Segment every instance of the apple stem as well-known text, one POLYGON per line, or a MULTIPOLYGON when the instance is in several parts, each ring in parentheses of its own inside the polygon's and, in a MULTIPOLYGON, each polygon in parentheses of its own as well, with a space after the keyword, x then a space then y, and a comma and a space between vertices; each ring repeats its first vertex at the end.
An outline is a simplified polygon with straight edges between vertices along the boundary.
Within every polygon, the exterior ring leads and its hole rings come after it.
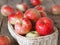
POLYGON ((34 33, 36 32, 32 31, 33 34, 36 34, 34 33))

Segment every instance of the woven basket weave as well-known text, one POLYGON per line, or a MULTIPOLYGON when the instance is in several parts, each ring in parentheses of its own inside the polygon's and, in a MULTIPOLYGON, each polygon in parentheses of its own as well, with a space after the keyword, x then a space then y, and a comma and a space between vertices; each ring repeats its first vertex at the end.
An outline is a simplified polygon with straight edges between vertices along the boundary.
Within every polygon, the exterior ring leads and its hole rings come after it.
POLYGON ((58 30, 57 30, 55 26, 54 28, 55 32, 49 35, 45 36, 43 36, 35 38, 27 38, 20 35, 16 33, 15 32, 11 24, 8 22, 8 29, 10 33, 16 40, 19 44, 20 45, 57 45, 58 37, 58 30))

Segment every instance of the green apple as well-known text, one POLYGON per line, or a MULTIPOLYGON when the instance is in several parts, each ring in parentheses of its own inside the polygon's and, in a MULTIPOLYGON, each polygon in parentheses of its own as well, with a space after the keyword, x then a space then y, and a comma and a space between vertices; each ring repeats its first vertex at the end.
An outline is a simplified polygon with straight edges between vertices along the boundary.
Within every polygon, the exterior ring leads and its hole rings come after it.
POLYGON ((36 32, 36 31, 32 31, 28 33, 27 32, 26 37, 33 38, 41 36, 36 32))

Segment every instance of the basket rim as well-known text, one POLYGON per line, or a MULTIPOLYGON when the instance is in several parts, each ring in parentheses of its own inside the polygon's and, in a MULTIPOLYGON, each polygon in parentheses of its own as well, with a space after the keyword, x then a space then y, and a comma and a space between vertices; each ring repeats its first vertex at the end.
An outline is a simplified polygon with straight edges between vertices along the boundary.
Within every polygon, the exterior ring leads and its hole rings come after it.
MULTIPOLYGON (((37 38, 40 39, 40 38, 47 38, 47 37, 50 37, 56 33, 58 33, 58 29, 55 26, 54 29, 55 31, 52 33, 48 35, 45 36, 40 36, 35 38, 24 37, 24 36, 20 35, 15 32, 11 24, 8 22, 8 25, 10 25, 8 27, 10 26, 11 29, 12 29, 12 31, 19 37, 22 37, 26 39, 32 39, 33 40, 33 39, 37 39, 37 38)), ((8 30, 9 30, 9 29, 8 30)), ((10 31, 9 32, 10 32, 10 31)))

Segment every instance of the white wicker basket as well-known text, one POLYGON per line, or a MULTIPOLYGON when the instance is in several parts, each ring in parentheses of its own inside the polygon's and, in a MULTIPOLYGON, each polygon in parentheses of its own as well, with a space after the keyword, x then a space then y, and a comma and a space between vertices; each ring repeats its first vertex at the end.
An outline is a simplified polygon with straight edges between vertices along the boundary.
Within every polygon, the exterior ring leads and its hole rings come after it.
POLYGON ((20 45, 57 45, 58 39, 58 31, 55 26, 55 29, 54 27, 55 32, 49 35, 45 36, 43 36, 35 38, 27 38, 20 35, 16 33, 15 32, 11 24, 9 22, 8 25, 8 29, 10 33, 16 40, 19 44, 20 45))

